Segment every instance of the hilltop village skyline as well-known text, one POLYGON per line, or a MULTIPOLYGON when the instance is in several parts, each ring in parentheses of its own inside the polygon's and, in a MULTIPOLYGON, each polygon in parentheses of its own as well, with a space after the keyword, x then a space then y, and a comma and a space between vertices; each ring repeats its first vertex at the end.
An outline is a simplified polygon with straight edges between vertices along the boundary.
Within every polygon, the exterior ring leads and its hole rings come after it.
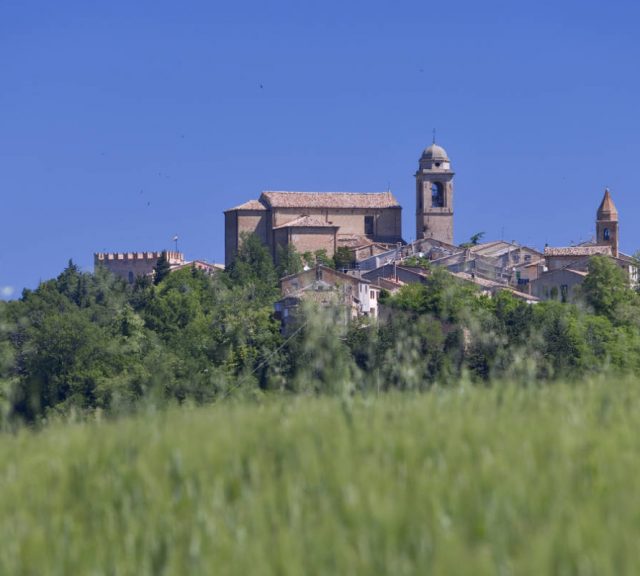
MULTIPOLYGON (((297 253, 304 263, 304 270, 329 264, 351 277, 354 282, 363 281, 373 288, 396 290, 406 283, 423 282, 431 266, 443 267, 463 281, 474 285, 489 295, 506 289, 530 303, 548 299, 573 300, 578 297, 581 285, 586 277, 590 258, 595 255, 606 256, 623 270, 631 286, 638 284, 638 270, 635 258, 620 251, 619 215, 609 189, 605 190, 595 215, 594 238, 572 246, 545 246, 543 250, 513 241, 482 239, 482 232, 460 245, 454 242, 455 203, 455 173, 448 152, 435 141, 422 151, 415 174, 415 242, 405 242, 402 231, 402 207, 391 191, 377 193, 266 191, 257 198, 225 210, 225 266, 231 266, 250 236, 264 246, 282 276, 299 273, 301 265, 291 267, 288 263, 297 253), (416 257, 426 268, 416 267, 416 257)), ((131 284, 140 276, 154 276, 160 261, 172 271, 191 265, 212 274, 223 266, 199 260, 190 261, 177 251, 162 252, 95 253, 95 266, 105 266, 131 284)), ((304 288, 295 282, 298 289, 318 288, 310 279, 304 288)), ((327 290, 346 280, 334 277, 327 290)), ((354 285, 353 290, 364 293, 362 285, 354 285)))
MULTIPOLYGON (((263 191, 258 200, 251 200, 225 210, 225 261, 229 262, 237 249, 240 233, 256 233, 270 249, 275 259, 276 244, 282 244, 287 236, 291 237, 291 230, 304 231, 313 249, 326 249, 331 255, 340 244, 353 246, 367 238, 384 244, 411 243, 414 239, 431 238, 453 245, 466 243, 469 239, 454 238, 454 172, 452 163, 446 150, 436 142, 434 134, 433 142, 420 155, 418 170, 415 174, 415 230, 403 230, 403 211, 411 211, 411 207, 403 206, 390 189, 383 192, 342 192, 320 191, 297 192, 289 190, 263 191), (355 211, 365 218, 358 224, 344 212, 355 211), (335 210, 336 225, 327 216, 327 210, 335 210), (332 228, 338 238, 332 239, 332 228), (343 220, 342 228, 336 223, 343 220), (293 219, 288 214, 297 215, 293 219)), ((597 242, 598 232, 585 226, 579 241, 566 242, 566 247, 597 242)), ((487 238, 479 216, 475 235, 483 237, 484 241, 504 241, 522 245, 520 238, 505 239, 504 234, 499 238, 487 238)), ((547 241, 539 240, 527 243, 530 247, 541 248, 548 246, 547 241)), ((177 252, 178 235, 171 237, 176 246, 165 250, 177 252)), ((615 241, 620 241, 617 222, 615 241)), ((610 190, 608 202, 613 202, 610 190)), ((159 252, 157 246, 151 252, 159 252)))

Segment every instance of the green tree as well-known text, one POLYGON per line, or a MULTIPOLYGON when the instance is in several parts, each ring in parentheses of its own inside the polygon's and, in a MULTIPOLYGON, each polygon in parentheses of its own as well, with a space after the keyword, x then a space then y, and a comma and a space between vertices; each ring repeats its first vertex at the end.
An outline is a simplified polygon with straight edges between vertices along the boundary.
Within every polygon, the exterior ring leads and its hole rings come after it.
POLYGON ((614 263, 610 258, 603 256, 595 256, 590 259, 588 266, 588 275, 585 279, 582 286, 582 293, 586 301, 596 313, 615 321, 619 320, 624 306, 637 306, 637 295, 629 287, 628 280, 623 270, 614 263))
POLYGON ((323 249, 314 251, 315 262, 319 265, 323 265, 329 267, 334 267, 334 263, 333 259, 329 257, 325 249, 323 249))
POLYGON ((403 260, 402 265, 410 267, 421 268, 425 270, 431 270, 432 268, 431 261, 430 263, 429 259, 423 256, 409 256, 403 260))
POLYGON ((469 241, 461 244, 460 245, 461 248, 470 248, 470 247, 478 245, 485 234, 484 232, 480 232, 476 233, 471 236, 469 241))
POLYGON ((471 284, 460 282, 444 269, 436 268, 425 280, 423 284, 410 284, 402 287, 400 291, 388 301, 392 306, 405 310, 409 310, 423 314, 431 314, 442 320, 455 321, 463 317, 466 311, 477 308, 483 302, 477 296, 477 289, 471 284))
POLYGON ((252 297, 264 302, 269 300, 273 301, 278 293, 277 284, 277 276, 273 261, 266 247, 255 234, 242 234, 239 251, 232 263, 226 268, 226 273, 231 282, 237 286, 249 288, 252 297))
POLYGON ((339 270, 351 268, 353 265, 353 260, 351 252, 348 248, 343 246, 338 248, 335 253, 333 257, 333 266, 339 270))
POLYGON ((277 265, 276 269, 278 278, 282 278, 286 276, 300 272, 303 267, 302 257, 297 251, 293 244, 287 244, 284 246, 279 245, 276 252, 276 257, 277 265))
POLYGON ((170 274, 170 265, 168 260, 166 251, 163 251, 158 259, 155 267, 154 268, 154 274, 153 276, 155 286, 159 284, 170 274))

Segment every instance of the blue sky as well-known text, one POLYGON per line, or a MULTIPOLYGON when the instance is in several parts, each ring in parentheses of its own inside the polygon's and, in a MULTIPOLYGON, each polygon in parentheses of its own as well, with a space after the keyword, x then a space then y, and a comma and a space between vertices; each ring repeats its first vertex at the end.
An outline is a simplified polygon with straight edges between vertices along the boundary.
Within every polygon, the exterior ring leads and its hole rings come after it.
POLYGON ((391 1, 167 1, 107 2, 3 0, 0 4, 0 216, 4 238, 0 248, 0 297, 17 297, 22 289, 59 274, 70 258, 89 271, 94 251, 156 250, 170 247, 174 233, 188 258, 224 260, 223 210, 257 196, 264 189, 324 191, 382 191, 389 186, 403 205, 403 233, 406 240, 414 238, 414 174, 421 151, 429 144, 434 126, 455 167, 455 238, 458 243, 483 230, 487 239, 515 240, 535 246, 566 245, 593 235, 595 212, 607 185, 621 214, 621 248, 629 253, 639 249, 640 74, 639 3, 630 1, 445 2, 391 1))

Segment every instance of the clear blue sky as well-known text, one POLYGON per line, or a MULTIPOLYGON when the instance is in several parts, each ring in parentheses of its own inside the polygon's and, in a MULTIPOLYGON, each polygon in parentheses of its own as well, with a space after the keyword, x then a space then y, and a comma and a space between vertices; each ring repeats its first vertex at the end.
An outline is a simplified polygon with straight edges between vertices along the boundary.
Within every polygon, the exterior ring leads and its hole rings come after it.
POLYGON ((326 191, 382 191, 389 185, 403 205, 403 233, 406 240, 414 238, 414 174, 421 150, 430 143, 434 126, 456 169, 455 238, 459 243, 481 230, 487 239, 510 239, 540 247, 584 240, 593 235, 595 212, 607 184, 621 214, 621 249, 631 253, 640 247, 640 137, 640 3, 632 1, 354 1, 137 1, 3 0, 0 4, 0 192, 3 241, 0 247, 0 294, 7 297, 61 272, 69 258, 90 271, 93 251, 162 250, 176 233, 188 258, 224 260, 223 209, 258 196, 263 189, 326 191))

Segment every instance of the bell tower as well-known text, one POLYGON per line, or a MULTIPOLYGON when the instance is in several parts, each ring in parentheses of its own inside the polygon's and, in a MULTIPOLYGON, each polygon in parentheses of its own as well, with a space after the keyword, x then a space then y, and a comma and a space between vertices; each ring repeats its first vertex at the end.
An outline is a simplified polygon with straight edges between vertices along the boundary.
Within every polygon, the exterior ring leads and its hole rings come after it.
POLYGON ((613 256, 617 258, 619 240, 618 229, 619 225, 618 212, 613 202, 609 189, 606 187, 603 199, 597 211, 596 230, 596 241, 598 245, 607 245, 611 246, 613 256))
POLYGON ((453 179, 454 173, 451 169, 450 161, 445 150, 436 144, 434 138, 434 143, 425 149, 419 161, 419 168, 415 175, 416 181, 416 239, 431 238, 453 245, 453 179))

